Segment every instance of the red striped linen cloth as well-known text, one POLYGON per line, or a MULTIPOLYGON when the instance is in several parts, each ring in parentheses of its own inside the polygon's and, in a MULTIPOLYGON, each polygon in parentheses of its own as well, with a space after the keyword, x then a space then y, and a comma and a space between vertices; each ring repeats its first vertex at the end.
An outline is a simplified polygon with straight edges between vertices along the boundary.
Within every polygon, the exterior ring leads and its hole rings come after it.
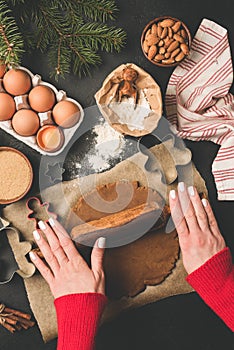
POLYGON ((207 19, 203 19, 192 42, 191 49, 189 56, 176 67, 171 76, 168 84, 165 99, 166 114, 172 129, 176 132, 179 137, 196 141, 204 140, 211 141, 221 146, 212 165, 212 170, 216 185, 219 200, 234 200, 234 97, 229 91, 233 81, 233 72, 232 61, 228 37, 227 30, 216 23, 207 19))

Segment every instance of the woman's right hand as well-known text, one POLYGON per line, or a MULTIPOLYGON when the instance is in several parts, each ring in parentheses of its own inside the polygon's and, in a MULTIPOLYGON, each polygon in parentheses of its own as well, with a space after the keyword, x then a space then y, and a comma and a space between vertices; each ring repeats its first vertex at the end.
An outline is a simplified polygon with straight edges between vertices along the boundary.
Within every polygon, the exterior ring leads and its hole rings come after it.
POLYGON ((225 242, 221 234, 211 207, 207 199, 203 199, 201 200, 197 191, 193 186, 186 188, 184 183, 182 181, 178 186, 178 193, 174 189, 170 193, 170 207, 173 220, 177 230, 180 245, 182 253, 183 263, 186 270, 189 274, 200 267, 202 265, 214 255, 226 247, 225 242))

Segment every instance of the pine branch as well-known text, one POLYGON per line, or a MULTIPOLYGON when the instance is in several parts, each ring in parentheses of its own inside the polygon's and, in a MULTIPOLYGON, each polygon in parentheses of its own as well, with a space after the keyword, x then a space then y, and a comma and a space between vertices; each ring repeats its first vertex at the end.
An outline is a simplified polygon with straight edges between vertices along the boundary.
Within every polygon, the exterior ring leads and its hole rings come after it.
POLYGON ((0 58, 4 60, 6 64, 15 65, 19 64, 23 53, 24 53, 24 45, 22 36, 13 17, 10 9, 7 5, 5 1, 0 0, 0 58))
MULTIPOLYGON (((64 10, 72 11, 73 13, 77 13, 81 16, 84 16, 93 21, 98 21, 105 22, 109 19, 110 20, 114 20, 115 16, 118 11, 118 9, 116 5, 114 0, 63 0, 59 1, 59 6, 64 10)), ((54 4, 58 4, 58 1, 53 1, 54 4)))
MULTIPOLYGON (((100 22, 104 22, 109 19, 114 19, 117 9, 114 0, 51 0, 48 7, 48 0, 0 0, 0 3, 16 8, 17 12, 15 16, 16 21, 15 28, 17 23, 24 34, 25 44, 28 50, 34 48, 39 49, 43 52, 48 53, 49 63, 52 69, 51 74, 56 78, 72 71, 76 74, 90 74, 90 66, 94 66, 101 63, 101 59, 98 51, 112 52, 114 50, 118 52, 124 46, 126 35, 123 30, 100 22)), ((16 38, 16 34, 20 35, 19 30, 15 29, 12 37, 16 38)), ((9 22, 9 11, 4 15, 9 22)), ((0 49, 3 48, 0 41, 0 49)))

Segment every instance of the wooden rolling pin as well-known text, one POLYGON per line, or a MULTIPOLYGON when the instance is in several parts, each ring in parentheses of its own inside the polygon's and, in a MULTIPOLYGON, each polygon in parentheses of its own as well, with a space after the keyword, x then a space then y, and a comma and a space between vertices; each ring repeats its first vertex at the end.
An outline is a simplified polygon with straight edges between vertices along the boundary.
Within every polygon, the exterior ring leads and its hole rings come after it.
MULTIPOLYGON (((124 230, 126 225, 131 222, 133 223, 133 227, 140 224, 142 225, 146 224, 149 220, 153 221, 153 219, 157 217, 155 212, 162 211, 160 207, 155 201, 150 203, 146 204, 145 203, 132 208, 121 211, 104 217, 100 219, 88 222, 74 227, 71 232, 71 238, 75 241, 81 243, 86 241, 86 239, 93 241, 93 239, 100 237, 101 235, 108 236, 112 235, 124 230)), ((127 228, 131 229, 131 224, 126 227, 127 228)), ((160 223, 160 228, 162 225, 162 220, 160 223)))

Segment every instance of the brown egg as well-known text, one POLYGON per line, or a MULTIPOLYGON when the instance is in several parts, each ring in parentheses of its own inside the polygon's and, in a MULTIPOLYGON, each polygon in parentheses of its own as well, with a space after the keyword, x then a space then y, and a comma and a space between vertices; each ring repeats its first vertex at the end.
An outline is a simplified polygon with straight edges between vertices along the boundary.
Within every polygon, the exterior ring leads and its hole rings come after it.
POLYGON ((35 112, 31 110, 21 109, 15 113, 12 119, 12 126, 13 128, 16 132, 17 133, 22 136, 31 136, 36 134, 38 130, 40 125, 38 116, 35 112))
POLYGON ((6 66, 3 62, 3 61, 0 60, 0 77, 1 79, 4 75, 6 70, 6 66))
POLYGON ((6 91, 12 95, 16 96, 25 94, 30 90, 31 86, 31 80, 30 75, 26 72, 22 70, 18 69, 11 69, 4 75, 3 80, 4 86, 6 91))
POLYGON ((55 96, 53 90, 46 86, 40 85, 38 85, 31 90, 29 94, 29 102, 32 108, 33 109, 38 112, 46 112, 52 109, 56 101, 55 96))
POLYGON ((46 125, 39 129, 39 130, 37 134, 37 142, 40 148, 46 151, 47 152, 54 152, 58 150, 63 146, 64 142, 64 136, 63 132, 59 127, 52 125, 46 125))
POLYGON ((73 126, 79 121, 80 117, 80 110, 78 106, 74 103, 68 100, 65 100, 58 102, 53 109, 53 116, 55 123, 64 128, 69 128, 73 126))
POLYGON ((16 110, 15 102, 13 98, 13 97, 6 93, 2 92, 1 94, 0 92, 0 121, 8 120, 11 119, 16 110))

